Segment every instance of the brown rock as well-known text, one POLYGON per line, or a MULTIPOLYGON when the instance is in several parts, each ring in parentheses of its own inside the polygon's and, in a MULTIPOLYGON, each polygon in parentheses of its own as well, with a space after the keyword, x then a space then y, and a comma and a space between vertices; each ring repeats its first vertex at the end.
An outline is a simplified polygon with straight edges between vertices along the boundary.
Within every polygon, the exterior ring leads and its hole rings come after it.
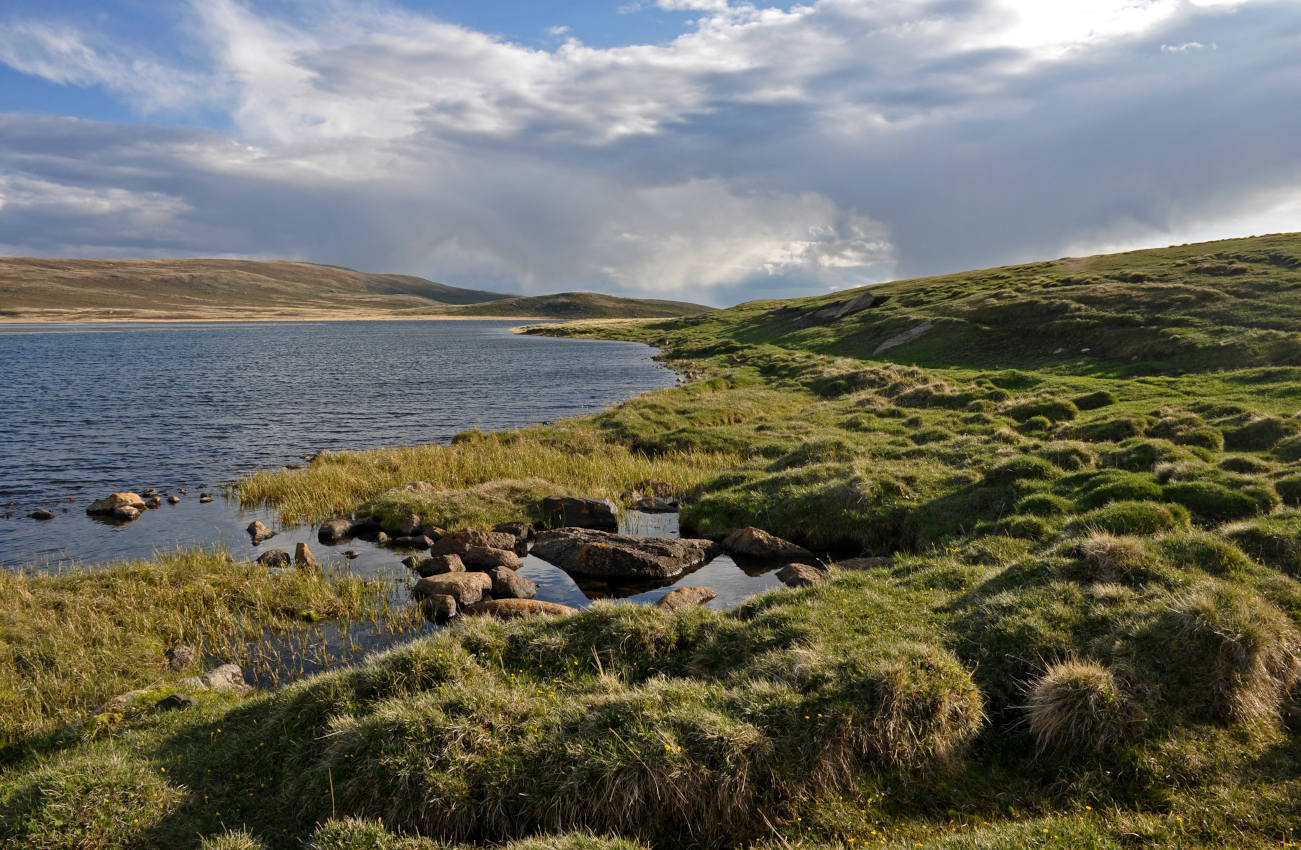
POLYGON ((462 573, 466 572, 465 566, 459 556, 453 554, 449 555, 439 555, 414 561, 410 566, 422 578, 450 573, 462 573))
POLYGON ((345 519, 333 519, 324 523, 318 531, 318 541, 327 545, 335 545, 342 542, 351 537, 352 521, 345 519))
POLYGON ((464 559, 467 550, 474 546, 502 550, 513 551, 517 540, 516 535, 504 532, 486 532, 473 529, 465 529, 460 531, 445 533, 431 546, 431 555, 446 554, 456 554, 464 559))
POLYGON ((671 610, 675 610, 695 605, 702 605, 715 598, 717 594, 713 589, 706 586, 693 586, 676 588, 672 590, 657 602, 658 606, 671 610))
POLYGON ((255 546, 275 536, 275 532, 260 521, 255 520, 246 529, 251 538, 251 542, 255 546))
POLYGON ((427 617, 437 623, 444 623, 456 617, 459 612, 458 604, 453 596, 445 594, 433 594, 423 598, 421 602, 427 617))
POLYGON ((500 566, 489 569, 488 574, 492 582, 490 590, 494 599, 531 599, 535 597, 538 588, 537 584, 525 577, 518 574, 515 570, 500 566))
POLYGON ((519 556, 512 551, 482 546, 468 546, 460 556, 468 569, 486 571, 495 567, 503 567, 513 570, 519 570, 523 564, 519 556))
POLYGON ((469 615, 489 615, 505 620, 534 616, 551 616, 575 613, 576 609, 561 604, 532 599, 493 599, 470 605, 463 609, 462 613, 469 615))
POLYGON ((172 495, 167 498, 168 503, 174 505, 180 503, 181 500, 179 496, 175 495, 172 495))
POLYGON ((213 502, 214 498, 211 494, 207 493, 202 493, 198 500, 200 504, 205 504, 213 502))
POLYGON ((316 568, 319 564, 307 544, 301 541, 296 544, 294 559, 294 564, 300 567, 316 568))
POLYGON ((128 492, 116 492, 105 498, 96 501, 86 508, 86 514, 112 515, 122 508, 131 508, 142 512, 146 507, 145 500, 136 493, 128 492))
POLYGON ((680 507, 676 500, 651 496, 636 499, 633 504, 633 509, 643 513, 677 513, 680 507))
POLYGON ((481 600, 484 594, 490 591, 492 582, 486 573, 479 572, 468 572, 464 573, 449 573, 420 579, 413 588, 413 594, 418 600, 440 594, 454 597, 459 605, 464 606, 471 605, 481 600))
POLYGON ((804 587, 822 583, 827 576, 824 572, 815 567, 804 564, 792 563, 781 568, 777 573, 777 578, 789 587, 804 587))
POLYGON ((553 528, 563 527, 596 529, 614 532, 618 530, 618 516, 617 507, 608 499, 588 499, 556 496, 545 498, 542 503, 542 510, 548 521, 548 525, 553 528))
POLYGON ((290 566, 292 562, 290 554, 286 550, 278 549, 272 549, 262 554, 256 559, 256 563, 262 566, 274 568, 286 568, 290 566))
POLYGON ((689 567, 708 561, 715 554, 715 546, 711 541, 681 538, 643 538, 584 529, 564 528, 538 534, 532 553, 572 575, 604 579, 651 580, 668 578, 679 574, 689 567))
POLYGON ((402 536, 415 536, 421 527, 421 516, 412 514, 404 518, 399 525, 399 534, 402 536))
POLYGON ((111 514, 113 518, 121 521, 128 522, 137 519, 145 509, 128 506, 121 506, 113 510, 111 514))
MULTIPOLYGON (((394 538, 388 541, 387 545, 393 548, 419 550, 427 549, 431 546, 433 541, 429 538, 423 535, 411 535, 394 538)), ((379 533, 386 538, 388 537, 383 532, 379 533)))
POLYGON ((748 527, 734 532, 722 541, 722 548, 732 555, 769 560, 780 560, 809 563, 816 563, 816 558, 806 549, 755 527, 748 527))
POLYGON ((38 509, 28 514, 29 518, 43 521, 52 519, 56 516, 53 512, 47 509, 38 509))
POLYGON ((151 509, 156 509, 161 507, 161 499, 157 496, 152 496, 146 503, 146 508, 151 509))

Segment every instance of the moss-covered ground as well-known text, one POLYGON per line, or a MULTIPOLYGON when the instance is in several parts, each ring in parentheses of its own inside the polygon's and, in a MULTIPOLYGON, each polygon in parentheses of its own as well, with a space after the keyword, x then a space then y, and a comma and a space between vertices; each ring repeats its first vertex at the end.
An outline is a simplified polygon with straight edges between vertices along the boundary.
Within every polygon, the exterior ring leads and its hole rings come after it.
POLYGON ((254 476, 237 489, 246 503, 279 506, 287 519, 309 521, 356 509, 392 520, 410 510, 447 527, 535 516, 539 496, 559 492, 627 499, 633 490, 670 490, 684 501, 683 526, 706 535, 754 524, 839 560, 866 554, 890 558, 831 569, 826 584, 760 595, 732 613, 599 606, 568 617, 503 624, 472 622, 343 670, 237 703, 212 698, 187 712, 142 716, 26 754, 0 777, 0 832, 28 846, 421 847, 503 844, 524 847, 1001 847, 1292 846, 1301 815, 1301 343, 1301 237, 1281 236, 1015 267, 873 287, 875 306, 834 318, 856 292, 790 302, 763 302, 682 320, 570 331, 650 341, 692 379, 684 387, 647 394, 597 416, 496 435, 467 434, 455 444, 320 458, 305 469, 254 476), (418 479, 430 487, 392 491, 418 479))

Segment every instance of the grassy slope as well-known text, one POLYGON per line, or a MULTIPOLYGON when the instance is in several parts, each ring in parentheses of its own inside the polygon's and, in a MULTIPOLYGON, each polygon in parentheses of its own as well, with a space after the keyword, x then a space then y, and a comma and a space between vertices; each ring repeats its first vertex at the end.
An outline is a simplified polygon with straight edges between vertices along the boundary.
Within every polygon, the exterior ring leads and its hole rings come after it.
POLYGON ((695 314, 706 308, 675 302, 644 301, 581 293, 522 298, 499 293, 458 288, 410 276, 363 273, 340 267, 294 262, 196 259, 126 261, 0 258, 0 317, 11 320, 308 318, 341 317, 509 316, 568 318, 635 316, 654 318, 695 314))
POLYGON ((385 517, 413 509, 437 523, 467 524, 529 514, 544 490, 619 496, 661 477, 687 501, 684 524, 710 534, 751 523, 838 555, 892 555, 890 563, 834 572, 822 587, 763 595, 732 614, 596 608, 559 620, 473 625, 232 708, 205 704, 196 715, 145 719, 15 765, 0 783, 0 828, 33 846, 184 844, 244 823, 229 846, 399 847, 413 830, 453 842, 510 839, 541 830, 560 846, 605 846, 572 830, 618 833, 649 846, 771 847, 1288 846, 1301 815, 1301 659, 1301 378, 1294 325, 1301 237, 1270 237, 887 284, 885 304, 832 322, 811 313, 852 293, 783 304, 763 303, 652 325, 586 326, 571 333, 633 337, 660 345, 694 380, 686 387, 647 394, 594 417, 498 435, 467 435, 455 445, 324 458, 303 470, 256 476, 240 486, 241 499, 282 506, 287 518, 317 518, 363 503, 385 517), (934 329, 872 359, 884 340, 927 321, 934 329), (385 495, 386 488, 421 477, 433 491, 385 495))

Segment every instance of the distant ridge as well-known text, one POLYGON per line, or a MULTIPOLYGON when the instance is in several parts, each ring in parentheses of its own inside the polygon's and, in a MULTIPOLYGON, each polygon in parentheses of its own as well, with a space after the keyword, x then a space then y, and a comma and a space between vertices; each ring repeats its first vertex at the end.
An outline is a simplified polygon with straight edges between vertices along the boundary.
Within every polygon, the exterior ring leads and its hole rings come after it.
POLYGON ((336 319, 508 316, 552 318, 681 316, 702 312, 708 308, 674 302, 642 301, 591 294, 523 298, 506 293, 460 288, 408 275, 366 273, 343 267, 300 262, 206 259, 122 260, 21 258, 0 258, 0 321, 336 319))

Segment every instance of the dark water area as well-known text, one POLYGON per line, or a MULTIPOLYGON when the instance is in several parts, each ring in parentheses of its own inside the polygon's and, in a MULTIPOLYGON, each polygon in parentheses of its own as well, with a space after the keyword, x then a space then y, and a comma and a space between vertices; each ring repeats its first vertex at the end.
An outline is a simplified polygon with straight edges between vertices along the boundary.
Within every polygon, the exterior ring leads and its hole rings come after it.
MULTIPOLYGON (((512 321, 432 321, 424 322, 0 325, 0 359, 8 376, 0 411, 0 567, 47 571, 151 557, 160 552, 220 546, 239 559, 307 542, 325 565, 392 581, 392 603, 406 605, 415 577, 400 563, 405 554, 356 539, 335 548, 319 544, 313 527, 281 527, 273 512, 243 510, 222 495, 221 484, 255 470, 295 464, 314 452, 447 441, 467 429, 499 430, 595 412, 651 389, 674 386, 678 376, 651 360, 653 349, 639 344, 512 335, 512 321), (89 502, 118 490, 142 492, 151 488, 181 497, 126 525, 106 525, 84 514, 89 502), (253 547, 244 528, 258 518, 278 534, 253 547), (35 508, 52 509, 56 518, 42 522, 26 517, 35 508), (206 505, 197 500, 205 490, 216 497, 206 505)), ((649 605, 677 585, 710 585, 719 595, 709 606, 726 609, 779 582, 771 572, 746 571, 724 556, 677 578, 671 585, 621 587, 576 581, 548 563, 528 555, 521 573, 539 584, 538 598, 581 608, 604 597, 649 605)), ((357 625, 345 633, 326 624, 319 631, 323 657, 345 658, 392 644, 433 627, 395 635, 357 625)), ((623 531, 646 536, 677 536, 677 515, 625 514, 623 531)), ((312 669, 297 647, 285 647, 302 673, 312 669)))

